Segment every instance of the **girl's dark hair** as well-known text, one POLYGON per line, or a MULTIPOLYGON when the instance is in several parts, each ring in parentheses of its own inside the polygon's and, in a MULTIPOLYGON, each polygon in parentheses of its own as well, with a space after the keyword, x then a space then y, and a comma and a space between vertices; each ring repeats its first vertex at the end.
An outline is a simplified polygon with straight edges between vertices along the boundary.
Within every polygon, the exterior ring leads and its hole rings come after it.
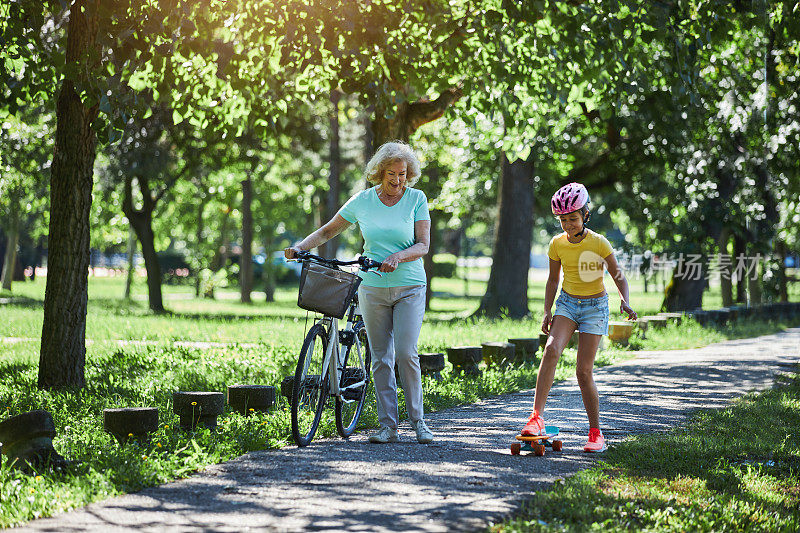
POLYGON ((585 224, 590 220, 591 216, 591 212, 587 203, 581 210, 583 217, 583 223, 585 224))

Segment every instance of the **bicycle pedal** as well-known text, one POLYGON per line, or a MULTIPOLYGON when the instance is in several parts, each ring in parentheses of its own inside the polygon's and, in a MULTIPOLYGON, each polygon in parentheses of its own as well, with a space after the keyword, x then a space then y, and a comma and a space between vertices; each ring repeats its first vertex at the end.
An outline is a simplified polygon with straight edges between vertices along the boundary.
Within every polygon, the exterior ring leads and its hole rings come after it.
POLYGON ((362 392, 362 388, 357 389, 347 389, 342 392, 342 397, 347 400, 360 400, 362 392))
POLYGON ((363 369, 355 367, 348 367, 342 370, 342 385, 346 386, 357 383, 365 379, 366 373, 363 369))

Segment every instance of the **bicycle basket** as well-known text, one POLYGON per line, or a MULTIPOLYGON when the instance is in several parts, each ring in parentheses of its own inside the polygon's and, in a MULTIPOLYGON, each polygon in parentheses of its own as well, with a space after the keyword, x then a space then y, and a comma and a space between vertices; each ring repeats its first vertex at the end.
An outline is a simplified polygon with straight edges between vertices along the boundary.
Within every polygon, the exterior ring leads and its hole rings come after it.
POLYGON ((343 318, 359 284, 360 280, 359 275, 307 261, 303 263, 300 279, 298 298, 298 304, 300 308, 341 319, 343 318))

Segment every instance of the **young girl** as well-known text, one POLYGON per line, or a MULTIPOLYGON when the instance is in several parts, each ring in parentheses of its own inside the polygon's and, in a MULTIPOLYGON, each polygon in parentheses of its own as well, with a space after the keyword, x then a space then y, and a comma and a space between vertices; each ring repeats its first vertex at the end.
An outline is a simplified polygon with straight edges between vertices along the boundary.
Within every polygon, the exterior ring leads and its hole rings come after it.
POLYGON ((522 431, 523 435, 540 435, 545 433, 545 424, 542 416, 549 391, 553 382, 557 361, 576 328, 579 332, 576 374, 590 426, 588 441, 584 448, 585 452, 603 452, 606 448, 604 438, 599 428, 599 398, 592 374, 595 357, 602 336, 607 334, 609 317, 608 298, 603 282, 604 266, 608 269, 618 289, 621 300, 620 308, 632 321, 638 316, 630 306, 628 284, 616 261, 611 245, 605 237, 585 228, 590 216, 588 207, 589 197, 587 189, 579 183, 571 183, 559 189, 551 198, 552 213, 559 218, 564 233, 554 236, 549 245, 549 277, 546 285, 542 331, 549 335, 543 354, 537 379, 533 411, 522 431), (559 282, 561 269, 564 273, 564 279, 554 315, 551 310, 559 282))

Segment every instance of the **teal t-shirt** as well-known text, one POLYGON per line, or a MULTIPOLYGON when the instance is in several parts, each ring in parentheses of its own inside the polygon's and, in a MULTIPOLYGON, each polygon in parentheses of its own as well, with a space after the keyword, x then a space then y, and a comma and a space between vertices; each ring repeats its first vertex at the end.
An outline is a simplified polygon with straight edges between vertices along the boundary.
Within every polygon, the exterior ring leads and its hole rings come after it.
MULTIPOLYGON (((430 220, 427 198, 419 189, 407 188, 399 202, 393 206, 387 206, 378 198, 376 187, 372 187, 351 197, 337 213, 349 222, 358 224, 364 240, 364 255, 376 261, 382 261, 390 255, 413 246, 416 242, 415 237, 415 221, 430 220)), ((363 285, 374 287, 394 287, 427 284, 422 257, 413 261, 401 262, 394 272, 377 274, 373 271, 366 272, 359 271, 363 285)))

